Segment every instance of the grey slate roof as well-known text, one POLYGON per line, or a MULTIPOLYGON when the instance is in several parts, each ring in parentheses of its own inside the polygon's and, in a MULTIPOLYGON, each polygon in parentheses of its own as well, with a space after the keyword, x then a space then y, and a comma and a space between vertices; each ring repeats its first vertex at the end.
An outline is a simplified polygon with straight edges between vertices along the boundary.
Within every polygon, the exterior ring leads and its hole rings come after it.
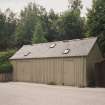
POLYGON ((11 59, 21 59, 36 58, 41 58, 56 57, 66 57, 71 56, 69 57, 76 56, 87 56, 96 42, 97 38, 95 37, 91 37, 93 38, 85 38, 80 40, 80 39, 71 40, 65 41, 61 41, 46 43, 37 44, 29 45, 25 45, 10 58, 11 59), (64 54, 65 49, 70 49, 70 52, 68 54, 64 54), (57 45, 53 48, 50 48, 51 45, 55 43, 57 45))

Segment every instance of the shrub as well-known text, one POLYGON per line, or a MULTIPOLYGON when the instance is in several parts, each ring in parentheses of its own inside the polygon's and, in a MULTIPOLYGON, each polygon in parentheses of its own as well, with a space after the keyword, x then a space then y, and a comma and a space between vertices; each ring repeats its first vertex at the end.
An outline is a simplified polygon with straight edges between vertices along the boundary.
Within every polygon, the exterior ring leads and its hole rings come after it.
POLYGON ((1 52, 0 53, 0 63, 5 62, 7 62, 11 56, 15 53, 15 50, 7 50, 9 51, 1 52))
POLYGON ((61 84, 64 85, 64 83, 61 84))
POLYGON ((12 72, 12 66, 9 61, 9 59, 15 52, 15 50, 7 50, 9 51, 1 52, 0 53, 0 73, 5 73, 12 72))
POLYGON ((6 63, 0 64, 0 73, 11 73, 12 71, 12 65, 8 62, 6 63))
POLYGON ((48 85, 56 85, 56 83, 52 81, 53 82, 49 82, 48 85))

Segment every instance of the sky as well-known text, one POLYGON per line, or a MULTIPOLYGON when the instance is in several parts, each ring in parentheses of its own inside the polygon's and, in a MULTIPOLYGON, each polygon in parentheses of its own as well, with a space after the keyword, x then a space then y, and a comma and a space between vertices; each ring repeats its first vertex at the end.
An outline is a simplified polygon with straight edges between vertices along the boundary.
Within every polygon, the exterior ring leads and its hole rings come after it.
MULTIPOLYGON (((26 5, 30 2, 34 2, 41 5, 45 7, 48 12, 51 8, 53 8, 55 12, 61 12, 67 9, 68 5, 68 0, 0 0, 0 9, 4 11, 6 8, 10 8, 12 10, 17 13, 19 13, 21 9, 22 9, 26 6, 28 6, 26 5)), ((82 16, 85 16, 87 12, 87 10, 86 12, 87 8, 91 8, 92 4, 92 0, 82 0, 82 3, 84 7, 82 11, 82 16)))

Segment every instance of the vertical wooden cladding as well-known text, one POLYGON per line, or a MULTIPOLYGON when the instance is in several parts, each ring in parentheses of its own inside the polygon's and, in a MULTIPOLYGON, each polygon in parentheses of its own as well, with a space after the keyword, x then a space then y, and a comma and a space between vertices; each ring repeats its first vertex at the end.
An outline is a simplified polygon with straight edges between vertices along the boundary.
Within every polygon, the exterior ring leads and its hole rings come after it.
POLYGON ((75 57, 71 58, 45 58, 41 59, 19 60, 13 61, 14 63, 13 62, 14 69, 13 78, 14 76, 14 81, 24 81, 29 82, 44 83, 49 84, 47 83, 53 82, 60 85, 62 84, 66 85, 77 86, 84 86, 85 82, 85 76, 86 78, 85 69, 86 69, 84 65, 84 58, 82 57, 75 57))
POLYGON ((73 85, 71 86, 75 85, 74 82, 75 82, 74 78, 75 80, 75 74, 73 73, 75 73, 73 60, 65 60, 64 63, 64 84, 67 85, 73 85))
POLYGON ((86 62, 87 76, 87 82, 88 86, 93 86, 91 85, 95 84, 95 71, 96 73, 95 68, 95 64, 101 61, 102 61, 103 57, 102 57, 101 53, 97 44, 95 44, 88 56, 87 55, 86 62))
POLYGON ((25 61, 27 60, 22 61, 24 60, 20 60, 16 61, 12 61, 14 71, 13 69, 13 77, 14 81, 28 81, 28 82, 32 80, 32 64, 31 60, 25 61))
POLYGON ((72 59, 68 58, 70 59, 65 59, 64 62, 64 83, 65 85, 76 86, 86 86, 86 69, 85 60, 87 60, 83 57, 78 57, 80 58, 70 58, 72 59))

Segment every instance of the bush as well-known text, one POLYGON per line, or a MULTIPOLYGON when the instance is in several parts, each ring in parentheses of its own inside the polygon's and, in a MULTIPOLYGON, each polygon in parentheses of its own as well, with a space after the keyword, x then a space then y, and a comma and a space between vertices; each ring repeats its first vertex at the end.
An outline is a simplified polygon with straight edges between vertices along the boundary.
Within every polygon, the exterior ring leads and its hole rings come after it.
POLYGON ((9 61, 9 59, 15 52, 15 50, 7 50, 9 51, 1 52, 0 53, 0 63, 9 61))
POLYGON ((0 73, 11 73, 12 71, 12 65, 11 64, 7 62, 7 63, 0 64, 0 73))
POLYGON ((12 66, 9 61, 9 59, 15 52, 15 50, 7 50, 9 51, 1 52, 0 53, 0 73, 5 73, 12 72, 12 66))
POLYGON ((52 81, 53 82, 49 82, 48 85, 56 85, 56 83, 52 81))

